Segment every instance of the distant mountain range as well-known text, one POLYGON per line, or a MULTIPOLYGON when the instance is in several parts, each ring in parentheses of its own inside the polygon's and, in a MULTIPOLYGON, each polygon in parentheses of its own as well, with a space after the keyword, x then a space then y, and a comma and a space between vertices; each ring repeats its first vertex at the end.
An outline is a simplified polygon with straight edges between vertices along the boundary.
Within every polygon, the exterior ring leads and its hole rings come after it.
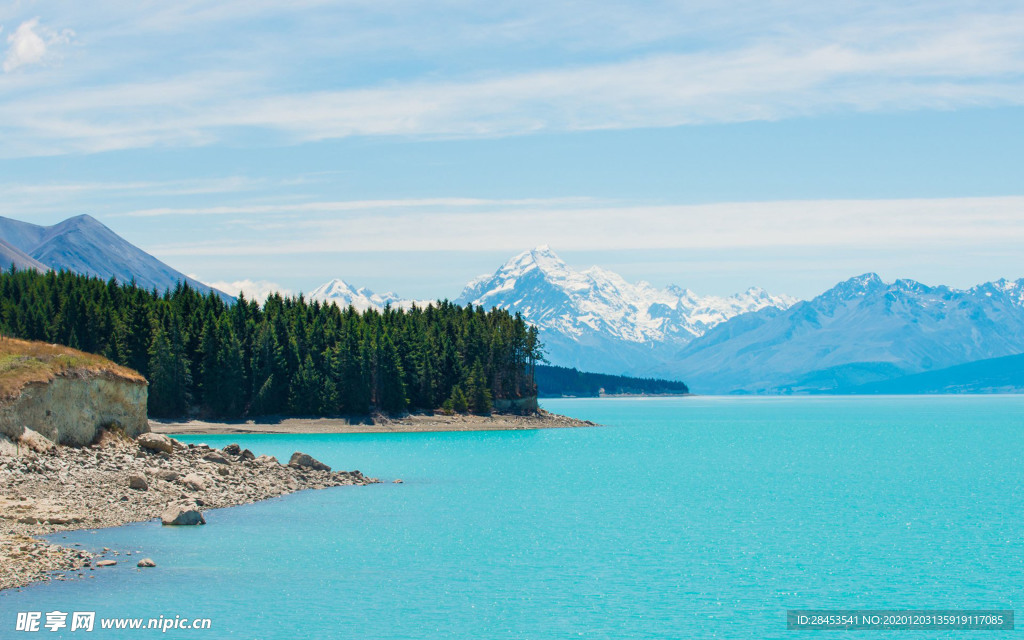
POLYGON ((364 287, 356 288, 340 279, 334 279, 315 289, 305 296, 307 300, 333 303, 342 308, 353 307, 360 312, 370 309, 382 310, 388 305, 405 308, 417 303, 424 307, 432 301, 417 301, 403 299, 393 292, 378 294, 364 287))
MULTIPOLYGON (((1024 355, 1024 324, 1024 279, 994 281, 963 290, 903 280, 885 284, 875 273, 850 278, 807 302, 753 288, 728 297, 702 296, 675 285, 660 289, 643 282, 631 283, 600 266, 578 271, 567 266, 549 247, 541 246, 513 257, 494 272, 469 282, 455 302, 516 311, 539 329, 551 364, 606 374, 684 380, 694 393, 889 393, 976 392, 1024 390, 1024 355)), ((179 272, 126 241, 90 216, 81 215, 48 227, 0 217, 0 260, 21 269, 63 269, 159 290, 184 282, 201 291, 214 291, 230 302, 233 298, 179 272)), ((428 304, 389 293, 380 294, 333 279, 306 297, 363 310, 428 304)))
MULTIPOLYGON (((961 291, 943 286, 930 287, 908 279, 885 284, 876 274, 864 274, 841 283, 807 302, 753 288, 730 297, 702 297, 675 285, 660 290, 646 283, 629 283, 616 274, 596 266, 579 272, 567 266, 553 251, 544 246, 516 255, 496 271, 471 281, 456 301, 516 311, 539 328, 550 362, 555 365, 611 374, 686 380, 694 393, 865 393, 885 387, 880 383, 978 361, 969 372, 977 381, 946 385, 960 390, 1011 388, 1014 369, 986 388, 985 361, 997 367, 996 358, 1024 353, 1024 280, 999 280, 961 291)), ((394 293, 381 295, 344 285, 320 299, 356 304, 357 308, 410 305, 394 293)))
MULTIPOLYGON (((680 376, 672 368, 672 359, 680 349, 712 328, 737 315, 767 308, 784 309, 798 301, 793 297, 773 295, 755 287, 729 297, 701 296, 675 285, 660 290, 644 282, 629 283, 616 273, 595 266, 582 271, 573 270, 546 245, 512 257, 494 273, 478 277, 467 285, 455 303, 502 308, 521 313, 526 320, 539 328, 550 361, 556 365, 613 374, 680 376)), ((377 294, 364 288, 357 289, 341 280, 334 280, 309 293, 309 298, 358 308, 407 307, 417 301, 405 300, 394 293, 377 294)))
POLYGON ((128 242, 89 215, 78 215, 51 226, 42 226, 7 218, 0 217, 0 259, 6 267, 13 263, 18 269, 55 270, 62 269, 105 279, 115 278, 123 284, 134 280, 140 287, 162 291, 173 288, 181 281, 203 292, 213 291, 228 301, 235 298, 184 275, 128 242))
POLYGON ((571 269, 546 245, 511 258, 493 274, 479 277, 468 284, 455 302, 507 309, 521 313, 525 319, 538 327, 552 364, 615 374, 680 376, 671 366, 674 353, 712 328, 738 315, 766 308, 784 309, 796 302, 796 298, 772 295, 756 287, 728 297, 702 296, 675 285, 660 290, 645 282, 629 283, 616 273, 595 266, 582 271, 571 269))
POLYGON ((837 393, 860 394, 938 394, 961 393, 1024 393, 1024 354, 975 361, 938 370, 931 371, 850 387, 839 387, 837 393))
POLYGON ((974 361, 1024 353, 1024 279, 1016 281, 999 280, 962 291, 943 286, 930 287, 908 279, 886 284, 876 274, 866 274, 841 283, 812 300, 799 303, 786 310, 768 309, 740 316, 715 328, 677 353, 677 371, 685 371, 695 392, 817 392, 844 389, 974 361))

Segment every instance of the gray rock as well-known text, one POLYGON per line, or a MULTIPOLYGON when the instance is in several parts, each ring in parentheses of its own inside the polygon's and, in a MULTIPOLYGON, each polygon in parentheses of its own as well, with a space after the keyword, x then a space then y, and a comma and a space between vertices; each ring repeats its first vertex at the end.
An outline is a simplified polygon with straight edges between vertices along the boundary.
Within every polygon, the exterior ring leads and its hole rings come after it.
POLYGON ((255 462, 263 464, 278 464, 278 460, 274 456, 262 455, 255 459, 255 462))
POLYGON ((239 455, 241 450, 239 444, 230 444, 222 448, 224 452, 231 455, 239 455))
POLYGON ((288 466, 294 468, 306 468, 324 471, 331 471, 331 467, 320 462, 308 455, 300 452, 295 452, 291 457, 288 466))
POLYGON ((131 474, 129 477, 129 486, 131 489, 145 491, 149 489, 148 483, 142 475, 138 474, 131 474))
POLYGON ((19 446, 4 434, 0 433, 0 456, 8 456, 13 457, 19 453, 19 446))
POLYGON ((72 524, 80 522, 81 518, 77 517, 67 516, 51 516, 46 519, 47 523, 55 525, 61 525, 72 524))
POLYGON ((203 456, 203 459, 212 462, 220 464, 229 464, 230 462, 224 455, 216 451, 211 451, 211 452, 203 456))
POLYGON ((56 445, 53 441, 31 429, 25 428, 19 439, 20 448, 25 449, 39 453, 47 453, 53 450, 56 445))
POLYGON ((184 526, 191 525, 202 525, 207 523, 202 513, 189 504, 179 504, 170 506, 161 514, 162 525, 184 526))
POLYGON ((114 560, 107 559, 105 560, 101 560, 95 563, 95 567, 104 567, 115 566, 118 562, 114 560))
POLYGON ((241 451, 239 455, 241 459, 246 460, 255 460, 255 456, 250 450, 246 449, 241 451))
POLYGON ((157 471, 154 475, 158 478, 165 481, 172 482, 178 479, 181 475, 176 471, 171 470, 167 469, 157 471))
POLYGON ((144 433, 138 437, 137 442, 142 448, 154 451, 166 453, 172 453, 173 449, 173 443, 171 439, 165 435, 153 433, 144 433))
POLYGON ((206 487, 206 483, 201 477, 195 474, 187 474, 181 481, 183 485, 192 490, 197 491, 203 491, 206 487))
POLYGON ((156 567, 156 563, 152 559, 148 558, 143 558, 137 563, 137 567, 156 567))

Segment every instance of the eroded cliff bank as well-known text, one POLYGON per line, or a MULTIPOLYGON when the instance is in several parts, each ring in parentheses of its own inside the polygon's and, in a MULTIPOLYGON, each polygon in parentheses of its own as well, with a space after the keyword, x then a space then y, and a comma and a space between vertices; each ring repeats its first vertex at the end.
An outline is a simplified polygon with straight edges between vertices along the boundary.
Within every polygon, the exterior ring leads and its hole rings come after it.
POLYGON ((164 435, 149 433, 147 414, 147 383, 140 374, 99 357, 56 345, 0 338, 0 590, 43 580, 88 575, 89 571, 116 564, 113 558, 98 559, 82 549, 66 548, 33 537, 64 530, 115 526, 158 518, 169 525, 202 524, 202 510, 244 504, 305 489, 373 483, 359 472, 335 472, 310 456, 297 452, 287 464, 231 446, 219 451, 205 446, 185 445, 164 435))
POLYGON ((81 447, 92 443, 103 429, 114 427, 133 437, 149 430, 147 415, 147 382, 140 374, 98 356, 53 344, 2 338, 0 343, 0 453, 10 454, 12 446, 16 451, 22 447, 35 448, 35 433, 56 444, 81 447))

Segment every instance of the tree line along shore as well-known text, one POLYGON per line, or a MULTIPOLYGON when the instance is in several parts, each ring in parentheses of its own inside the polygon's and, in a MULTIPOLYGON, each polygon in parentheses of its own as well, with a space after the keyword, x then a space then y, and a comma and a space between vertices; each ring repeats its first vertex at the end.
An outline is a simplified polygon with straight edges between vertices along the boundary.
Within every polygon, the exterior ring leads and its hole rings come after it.
POLYGON ((64 271, 42 273, 11 269, 0 274, 0 330, 7 336, 57 343, 100 355, 140 373, 149 381, 148 411, 151 417, 174 418, 190 416, 225 419, 267 415, 289 416, 367 414, 374 410, 392 413, 414 410, 489 413, 496 402, 515 406, 515 401, 537 396, 534 367, 543 354, 536 330, 516 314, 441 301, 421 308, 358 311, 273 293, 262 305, 241 296, 231 305, 212 293, 204 295, 184 283, 165 293, 64 271))

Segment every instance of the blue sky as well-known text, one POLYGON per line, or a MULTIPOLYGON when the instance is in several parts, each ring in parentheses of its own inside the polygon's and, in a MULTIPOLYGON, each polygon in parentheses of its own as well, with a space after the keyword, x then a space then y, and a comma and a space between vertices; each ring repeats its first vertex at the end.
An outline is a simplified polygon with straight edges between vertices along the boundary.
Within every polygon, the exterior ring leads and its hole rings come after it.
POLYGON ((601 265, 634 280, 678 284, 701 293, 727 294, 754 285, 798 296, 812 296, 841 279, 867 271, 959 286, 1024 273, 1024 9, 1019 2, 623 2, 289 2, 241 2, 7 2, 0 9, 0 215, 46 224, 88 212, 140 247, 203 281, 309 291, 331 277, 416 298, 454 297, 466 281, 533 245, 548 244, 573 266, 601 265))

